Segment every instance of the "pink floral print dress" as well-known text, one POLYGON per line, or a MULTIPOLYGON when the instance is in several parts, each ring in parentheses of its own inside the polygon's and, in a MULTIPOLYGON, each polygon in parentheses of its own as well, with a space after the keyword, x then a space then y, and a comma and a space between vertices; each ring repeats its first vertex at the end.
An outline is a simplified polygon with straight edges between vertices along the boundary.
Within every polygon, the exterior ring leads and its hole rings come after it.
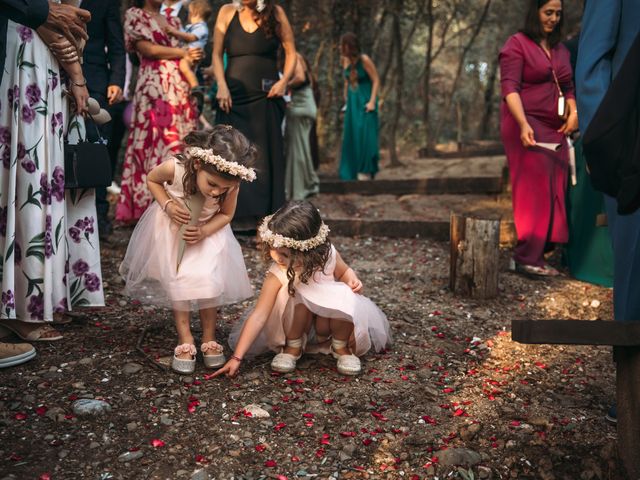
MULTIPOLYGON (((127 222, 138 220, 153 199, 146 185, 146 174, 173 153, 180 152, 182 139, 190 132, 196 128, 197 115, 195 106, 189 96, 189 86, 180 71, 178 59, 165 60, 147 58, 138 53, 140 64, 135 92, 133 100, 134 110, 132 121, 133 126, 128 140, 124 162, 120 197, 116 210, 116 220, 127 222)), ((144 10, 136 7, 127 9, 124 26, 126 49, 131 52, 136 52, 136 42, 146 40, 158 45, 169 47, 180 47, 179 41, 165 33, 154 18, 144 10)), ((167 20, 174 28, 180 28, 180 20, 173 17, 167 20)))

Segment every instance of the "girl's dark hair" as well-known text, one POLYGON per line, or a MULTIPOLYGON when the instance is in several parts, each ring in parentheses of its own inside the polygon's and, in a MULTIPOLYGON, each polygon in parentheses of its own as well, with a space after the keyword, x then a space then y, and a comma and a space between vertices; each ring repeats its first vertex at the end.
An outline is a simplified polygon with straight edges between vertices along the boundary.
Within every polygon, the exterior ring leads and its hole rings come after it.
MULTIPOLYGON (((219 155, 228 161, 234 162, 247 167, 251 167, 255 160, 257 153, 256 147, 238 130, 228 125, 217 125, 208 130, 193 131, 186 136, 183 141, 185 147, 193 146, 211 150, 215 155, 219 155)), ((197 192, 197 171, 195 167, 196 159, 179 153, 176 157, 186 169, 183 178, 183 190, 185 195, 190 195, 197 192)), ((214 165, 201 161, 201 167, 205 172, 217 175, 228 180, 238 180, 238 177, 219 170, 214 165)), ((224 202, 224 197, 220 199, 220 203, 224 202)))
MULTIPOLYGON (((528 10, 525 19, 525 23, 524 28, 520 31, 539 44, 544 39, 546 35, 540 22, 539 14, 539 10, 551 0, 530 0, 528 10)), ((552 48, 562 41, 564 20, 564 11, 560 16, 560 18, 553 31, 548 35, 547 40, 550 49, 552 48)), ((562 6, 564 6, 563 0, 560 0, 562 6)))
POLYGON ((129 0, 129 5, 130 9, 132 7, 143 8, 145 3, 145 0, 129 0))
POLYGON ((254 0, 249 4, 252 9, 253 14, 253 18, 262 30, 267 38, 270 38, 275 35, 280 37, 280 31, 281 27, 276 15, 276 9, 275 0, 264 0, 265 8, 259 13, 255 8, 258 0, 254 0))
MULTIPOLYGON (((298 240, 307 240, 317 235, 322 224, 322 220, 318 211, 314 205, 307 201, 293 201, 286 204, 275 213, 268 224, 269 229, 274 233, 298 240)), ((315 248, 304 252, 294 249, 290 249, 289 262, 287 266, 288 290, 289 295, 293 296, 295 292, 294 284, 297 274, 300 281, 306 284, 313 274, 317 271, 322 271, 328 260, 331 249, 331 244, 328 237, 324 243, 315 248), (294 266, 302 267, 300 273, 296 273, 294 266)), ((270 253, 271 247, 264 241, 261 246, 265 261, 271 261, 270 253)))
POLYGON ((358 69, 354 68, 357 61, 360 57, 361 53, 360 45, 356 34, 352 32, 345 32, 340 39, 340 47, 341 53, 349 59, 351 63, 351 68, 349 78, 351 85, 356 86, 358 77, 357 70, 358 69))

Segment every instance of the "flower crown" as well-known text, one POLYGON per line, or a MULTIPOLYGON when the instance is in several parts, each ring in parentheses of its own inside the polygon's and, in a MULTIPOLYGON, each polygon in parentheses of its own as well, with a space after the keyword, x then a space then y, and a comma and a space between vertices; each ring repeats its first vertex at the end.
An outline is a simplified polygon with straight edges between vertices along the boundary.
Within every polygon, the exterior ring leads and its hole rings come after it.
POLYGON ((253 182, 256 178, 256 174, 254 169, 246 167, 235 162, 225 160, 222 156, 214 154, 211 149, 205 149, 198 147, 188 147, 185 152, 189 157, 197 159, 214 166, 220 171, 242 179, 248 182, 253 182))
POLYGON ((269 229, 268 224, 274 215, 270 215, 265 217, 258 229, 258 233, 261 240, 269 245, 273 248, 279 248, 284 247, 302 251, 307 251, 315 248, 325 243, 330 230, 328 226, 323 222, 320 227, 317 234, 313 237, 305 240, 298 240, 275 233, 269 229))

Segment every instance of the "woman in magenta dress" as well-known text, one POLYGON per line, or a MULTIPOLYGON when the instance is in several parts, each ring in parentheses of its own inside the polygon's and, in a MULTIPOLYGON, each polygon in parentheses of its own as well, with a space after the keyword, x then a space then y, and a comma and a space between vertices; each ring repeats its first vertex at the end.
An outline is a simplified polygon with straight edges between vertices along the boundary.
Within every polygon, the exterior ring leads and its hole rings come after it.
POLYGON ((153 199, 146 185, 146 174, 172 153, 179 153, 182 139, 196 127, 197 113, 189 94, 189 86, 179 69, 180 58, 202 56, 201 52, 180 48, 179 40, 166 34, 165 27, 181 28, 180 20, 175 17, 165 17, 159 12, 163 0, 133 0, 134 7, 127 9, 124 26, 126 47, 129 52, 135 52, 141 60, 133 102, 134 108, 131 133, 128 139, 124 162, 120 197, 116 210, 116 220, 124 222, 137 221, 153 199))
POLYGON ((517 271, 537 275, 557 275, 558 271, 544 263, 545 246, 550 243, 563 243, 569 240, 565 204, 568 171, 569 149, 566 136, 577 129, 578 123, 569 52, 560 42, 562 33, 562 0, 531 0, 524 30, 508 38, 500 53, 501 88, 504 101, 501 106, 501 133, 510 171, 514 217, 518 240, 513 257, 517 271), (564 118, 559 115, 559 108, 563 103, 568 111, 564 118), (550 144, 560 145, 556 151, 550 144))

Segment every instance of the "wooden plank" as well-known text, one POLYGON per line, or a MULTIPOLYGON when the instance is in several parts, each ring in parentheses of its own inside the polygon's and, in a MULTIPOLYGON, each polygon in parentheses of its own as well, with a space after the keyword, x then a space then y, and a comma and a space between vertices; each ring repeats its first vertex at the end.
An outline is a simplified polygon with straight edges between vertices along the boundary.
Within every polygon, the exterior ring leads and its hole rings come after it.
POLYGON ((334 179, 322 179, 320 186, 321 193, 340 194, 357 194, 366 195, 389 194, 397 195, 418 194, 436 195, 441 194, 494 194, 502 192, 503 184, 501 177, 437 177, 432 178, 394 180, 390 179, 353 181, 345 181, 334 179))
POLYGON ((325 218, 325 221, 331 230, 332 234, 346 236, 369 236, 378 237, 411 238, 419 237, 424 238, 429 238, 443 241, 448 239, 449 235, 449 221, 418 221, 384 220, 376 221, 351 218, 349 219, 325 218))
POLYGON ((640 479, 640 473, 640 417, 640 347, 614 347, 614 359, 616 363, 617 423, 618 451, 630 479, 640 479))
POLYGON ((512 320, 512 339, 517 342, 529 344, 558 344, 581 345, 606 345, 631 347, 640 345, 640 322, 618 322, 597 320, 593 321, 579 320, 512 320))

